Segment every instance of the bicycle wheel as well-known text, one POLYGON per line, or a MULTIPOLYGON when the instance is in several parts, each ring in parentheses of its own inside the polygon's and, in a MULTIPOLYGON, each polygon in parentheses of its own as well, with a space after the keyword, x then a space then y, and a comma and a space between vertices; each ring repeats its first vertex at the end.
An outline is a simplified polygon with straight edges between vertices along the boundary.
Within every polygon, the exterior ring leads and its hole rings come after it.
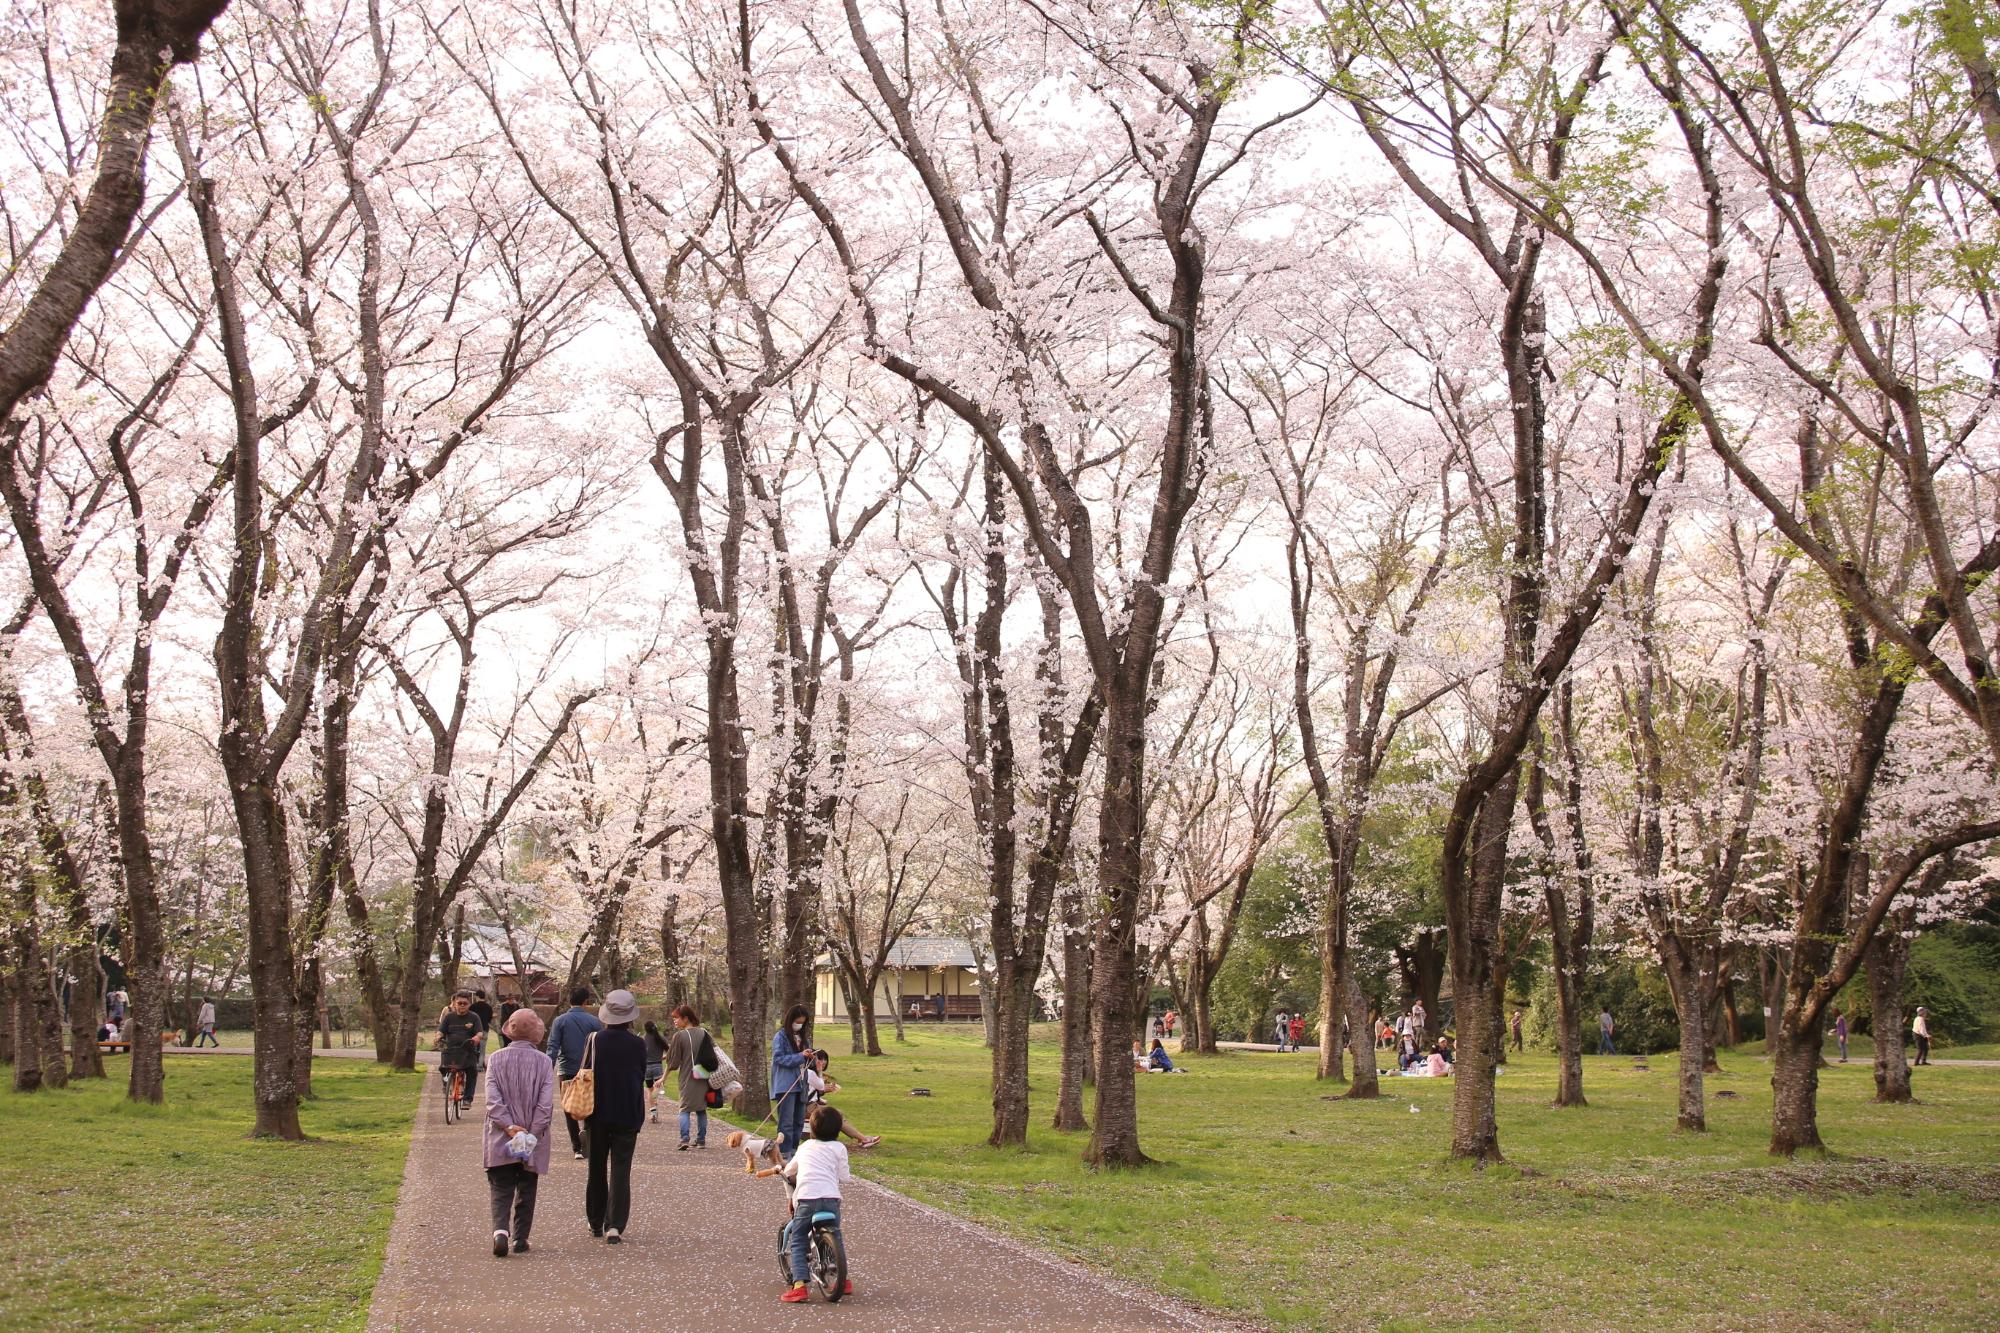
POLYGON ((777 1243, 777 1263, 784 1282, 788 1288, 793 1280, 790 1263, 788 1242, 790 1223, 789 1221, 778 1228, 777 1243))
POLYGON ((446 1102, 446 1120, 448 1124, 457 1122, 462 1116, 460 1104, 462 1098, 464 1074, 455 1070, 445 1081, 446 1102))
POLYGON ((844 1293, 846 1278, 846 1264, 841 1233, 836 1227, 827 1226, 815 1229, 811 1239, 809 1267, 826 1300, 831 1304, 840 1301, 844 1293))

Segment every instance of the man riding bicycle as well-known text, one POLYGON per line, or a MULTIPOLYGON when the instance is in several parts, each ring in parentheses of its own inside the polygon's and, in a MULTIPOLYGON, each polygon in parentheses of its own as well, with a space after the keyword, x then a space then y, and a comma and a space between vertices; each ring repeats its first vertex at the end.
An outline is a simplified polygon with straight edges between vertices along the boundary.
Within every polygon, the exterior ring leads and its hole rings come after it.
POLYGON ((438 1046, 441 1068, 448 1078, 451 1071, 462 1071, 465 1077, 460 1101, 461 1109, 470 1109, 476 1085, 480 1051, 485 1031, 478 1015, 471 1011, 472 993, 461 989, 454 994, 449 1008, 441 1015, 438 1032, 438 1046))

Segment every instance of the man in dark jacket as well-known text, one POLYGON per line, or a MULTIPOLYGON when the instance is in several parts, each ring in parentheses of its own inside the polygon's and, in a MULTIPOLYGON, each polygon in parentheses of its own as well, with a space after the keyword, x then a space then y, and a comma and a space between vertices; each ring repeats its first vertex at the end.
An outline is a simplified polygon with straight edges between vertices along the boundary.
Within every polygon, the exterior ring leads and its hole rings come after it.
POLYGON ((621 989, 610 992, 597 1013, 605 1028, 598 1034, 593 1064, 595 1075, 595 1106, 586 1124, 589 1163, 585 1197, 587 1221, 593 1236, 601 1236, 609 1244, 620 1244, 630 1211, 630 1173, 637 1137, 645 1120, 644 1087, 647 1051, 645 1040, 632 1030, 639 1011, 631 992, 621 989))
POLYGON ((453 997, 450 1005, 441 1017, 438 1032, 438 1044, 441 1068, 462 1070, 466 1074, 460 1108, 469 1108, 476 1088, 479 1057, 479 1043, 484 1031, 477 1016, 470 1011, 471 993, 461 989, 453 997))
MULTIPOLYGON (((545 1044, 545 1053, 551 1057, 559 1083, 558 1101, 560 1105, 560 1085, 573 1077, 580 1068, 588 1038, 602 1029, 599 1019, 585 1008, 591 998, 589 987, 578 985, 570 994, 571 1008, 559 1015, 551 1026, 545 1044)), ((574 1159, 583 1160, 585 1155, 580 1122, 564 1113, 574 1159)))

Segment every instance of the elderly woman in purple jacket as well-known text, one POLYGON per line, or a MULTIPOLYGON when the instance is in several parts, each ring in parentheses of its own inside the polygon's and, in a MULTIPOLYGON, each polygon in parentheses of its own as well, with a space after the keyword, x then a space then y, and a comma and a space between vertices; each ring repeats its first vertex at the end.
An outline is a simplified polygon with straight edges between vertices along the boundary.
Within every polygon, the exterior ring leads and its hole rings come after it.
POLYGON ((545 1025, 532 1008, 523 1008, 509 1018, 502 1031, 511 1043, 489 1056, 483 1158, 489 1180, 494 1257, 505 1258, 510 1248, 517 1254, 528 1252, 539 1176, 548 1171, 550 1156, 549 1136, 554 1112, 555 1082, 552 1060, 540 1050, 545 1025), (535 1136, 536 1146, 524 1162, 510 1154, 509 1144, 523 1130, 535 1136))

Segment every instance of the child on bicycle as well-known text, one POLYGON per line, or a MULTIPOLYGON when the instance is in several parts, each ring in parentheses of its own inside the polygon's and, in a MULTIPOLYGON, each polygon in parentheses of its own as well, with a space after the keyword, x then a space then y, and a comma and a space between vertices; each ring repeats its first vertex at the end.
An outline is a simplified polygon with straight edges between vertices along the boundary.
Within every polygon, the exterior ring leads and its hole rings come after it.
POLYGON ((472 993, 462 989, 454 995, 450 1006, 440 1018, 438 1037, 441 1071, 447 1080, 454 1070, 463 1072, 465 1078, 460 1100, 461 1109, 470 1108, 476 1087, 480 1044, 484 1029, 477 1015, 471 1012, 472 993))
MULTIPOLYGON (((841 1210, 841 1183, 852 1180, 847 1149, 841 1142, 842 1114, 834 1107, 821 1105, 811 1114, 810 1135, 781 1170, 791 1186, 793 1209, 789 1245, 792 1286, 780 1299, 791 1304, 809 1300, 808 1244, 814 1213, 829 1212, 838 1217, 841 1210)), ((852 1292, 851 1280, 844 1285, 842 1295, 852 1292)))

